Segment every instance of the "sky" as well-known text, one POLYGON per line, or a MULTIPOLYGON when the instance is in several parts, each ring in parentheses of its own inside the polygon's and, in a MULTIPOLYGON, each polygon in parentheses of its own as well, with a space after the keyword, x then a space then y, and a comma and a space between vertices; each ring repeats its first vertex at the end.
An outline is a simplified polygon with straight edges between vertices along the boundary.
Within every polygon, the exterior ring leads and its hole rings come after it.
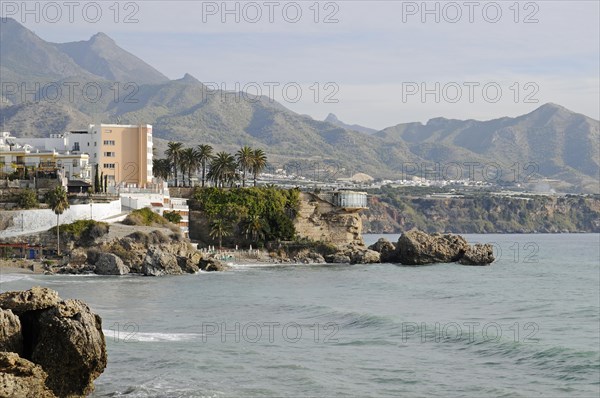
POLYGON ((173 80, 189 73, 209 86, 271 96, 293 111, 321 119, 334 112, 343 122, 379 129, 405 122, 423 122, 436 117, 483 120, 525 114, 550 101, 596 119, 600 119, 600 14, 598 1, 347 1, 241 1, 237 2, 187 1, 111 1, 39 2, 1 1, 2 15, 13 17, 46 41, 57 42, 86 40, 101 31, 113 38, 118 45, 147 62, 173 80))

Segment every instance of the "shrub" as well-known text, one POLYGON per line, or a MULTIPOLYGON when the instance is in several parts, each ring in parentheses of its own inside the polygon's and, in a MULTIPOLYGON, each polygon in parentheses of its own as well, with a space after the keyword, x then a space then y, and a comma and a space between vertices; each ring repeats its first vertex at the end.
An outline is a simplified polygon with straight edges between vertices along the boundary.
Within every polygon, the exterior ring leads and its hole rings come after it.
MULTIPOLYGON (((97 239, 105 235, 109 232, 109 226, 107 223, 99 222, 92 220, 79 220, 69 224, 60 225, 60 234, 63 239, 75 241, 76 245, 82 246, 91 244, 97 239)), ((56 232, 56 227, 54 227, 49 230, 55 234, 56 232)))
POLYGON ((169 226, 169 221, 163 217, 158 214, 154 212, 149 208, 144 208, 133 211, 121 222, 126 225, 139 226, 162 226, 166 227, 169 226))
POLYGON ((20 208, 25 209, 29 209, 38 207, 39 203, 36 193, 32 190, 26 189, 19 194, 17 200, 17 204, 20 208))
POLYGON ((169 221, 174 224, 178 224, 181 222, 182 218, 182 217, 178 212, 172 211, 166 211, 163 213, 163 217, 169 221))

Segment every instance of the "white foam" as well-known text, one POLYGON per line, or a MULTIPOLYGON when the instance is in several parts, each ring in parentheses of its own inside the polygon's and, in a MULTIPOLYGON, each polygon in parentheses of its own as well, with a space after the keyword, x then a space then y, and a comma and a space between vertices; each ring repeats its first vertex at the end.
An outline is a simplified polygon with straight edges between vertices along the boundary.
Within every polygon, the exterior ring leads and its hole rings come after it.
MULTIPOLYGON (((184 341, 197 340, 203 335, 199 333, 168 333, 136 332, 134 333, 122 332, 122 340, 128 342, 169 342, 184 341)), ((103 330, 104 333, 107 340, 113 338, 115 333, 114 330, 103 330)))
POLYGON ((0 273, 0 283, 5 283, 12 282, 20 280, 25 280, 30 279, 27 275, 17 274, 5 274, 1 272, 0 273))

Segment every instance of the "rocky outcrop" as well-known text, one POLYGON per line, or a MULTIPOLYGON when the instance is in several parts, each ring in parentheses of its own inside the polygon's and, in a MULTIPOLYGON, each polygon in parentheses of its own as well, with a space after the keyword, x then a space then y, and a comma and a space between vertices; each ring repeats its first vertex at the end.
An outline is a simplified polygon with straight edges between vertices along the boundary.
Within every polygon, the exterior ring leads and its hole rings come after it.
POLYGON ((380 253, 359 245, 349 245, 340 247, 338 251, 335 253, 325 256, 326 262, 331 263, 363 264, 380 263, 380 253))
MULTIPOLYGON (((198 272, 201 268, 200 263, 203 255, 192 246, 189 241, 185 239, 180 235, 159 230, 154 230, 148 233, 138 231, 116 239, 99 241, 87 248, 75 248, 65 256, 65 260, 60 265, 47 269, 48 273, 65 273, 70 274, 93 273, 104 275, 115 275, 138 274, 148 276, 175 275, 198 272)), ((224 269, 225 267, 217 266, 210 269, 224 269)))
POLYGON ((495 259, 493 253, 493 246, 490 244, 475 244, 474 246, 470 246, 466 251, 462 257, 460 258, 459 263, 465 265, 484 265, 491 264, 495 259))
POLYGON ((207 272, 222 271, 228 268, 227 266, 220 261, 216 259, 212 258, 208 258, 204 259, 200 259, 199 265, 200 269, 207 272))
POLYGON ((0 356, 0 374, 4 374, 0 382, 0 392, 4 389, 13 393, 0 396, 43 396, 78 397, 90 394, 94 390, 93 382, 105 369, 107 361, 106 347, 101 318, 92 312, 86 304, 78 300, 61 300, 56 292, 49 289, 37 287, 24 292, 9 292, 0 294, 0 316, 2 327, 0 335, 0 347, 11 350, 14 354, 0 356), (18 328, 14 315, 19 318, 22 346, 16 335, 18 328), (43 385, 52 390, 52 394, 43 389, 43 385), (11 331, 4 330, 8 324, 11 331))
POLYGON ((331 243, 337 245, 363 245, 362 230, 362 222, 359 212, 350 212, 337 207, 313 194, 302 192, 300 198, 300 204, 298 212, 294 221, 297 237, 304 238, 310 240, 331 243))
POLYGON ((102 275, 124 275, 129 273, 130 268, 126 266, 120 258, 114 254, 110 253, 101 253, 98 258, 95 264, 95 273, 102 275))
POLYGON ((48 376, 42 367, 20 357, 17 353, 11 352, 0 352, 0 397, 17 397, 56 398, 56 396, 45 384, 47 380, 48 376))
POLYGON ((458 261, 467 250, 469 246, 465 239, 459 235, 447 234, 430 234, 417 230, 411 230, 401 235, 397 243, 395 257, 398 262, 407 265, 420 265, 438 263, 446 263, 458 261))
POLYGON ((462 236, 451 234, 430 234, 417 230, 411 230, 401 235, 396 245, 384 239, 380 239, 368 248, 380 252, 381 262, 398 263, 409 265, 423 265, 428 264, 458 262, 465 265, 485 265, 490 264, 495 260, 492 245, 488 244, 478 244, 470 246, 462 236))
POLYGON ((321 254, 308 250, 303 250, 296 255, 293 259, 293 263, 306 264, 322 264, 327 263, 325 259, 321 254))
POLYGON ((395 258, 396 246, 391 242, 384 238, 380 238, 377 242, 370 246, 369 245, 369 249, 378 252, 380 255, 380 261, 383 263, 393 262, 395 258))

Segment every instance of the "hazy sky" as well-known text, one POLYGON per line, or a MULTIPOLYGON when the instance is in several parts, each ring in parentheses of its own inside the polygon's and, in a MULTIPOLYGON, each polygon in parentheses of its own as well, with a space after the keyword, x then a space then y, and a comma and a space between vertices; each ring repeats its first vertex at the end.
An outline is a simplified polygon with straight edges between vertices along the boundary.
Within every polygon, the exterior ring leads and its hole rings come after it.
POLYGON ((219 2, 183 1, 151 1, 121 2, 115 7, 115 1, 74 2, 75 6, 66 6, 63 1, 28 3, 33 14, 25 14, 21 2, 2 1, 3 14, 11 16, 46 40, 56 42, 86 40, 98 31, 108 34, 122 47, 141 58, 172 79, 180 78, 187 72, 204 82, 211 82, 232 90, 244 86, 252 93, 273 94, 276 100, 294 111, 322 119, 332 112, 345 122, 381 128, 404 122, 425 121, 433 117, 488 119, 526 113, 547 102, 553 102, 596 119, 600 118, 600 60, 599 1, 480 2, 474 1, 440 2, 372 1, 295 1, 219 2), (69 19, 69 7, 72 11, 72 23, 69 19))

